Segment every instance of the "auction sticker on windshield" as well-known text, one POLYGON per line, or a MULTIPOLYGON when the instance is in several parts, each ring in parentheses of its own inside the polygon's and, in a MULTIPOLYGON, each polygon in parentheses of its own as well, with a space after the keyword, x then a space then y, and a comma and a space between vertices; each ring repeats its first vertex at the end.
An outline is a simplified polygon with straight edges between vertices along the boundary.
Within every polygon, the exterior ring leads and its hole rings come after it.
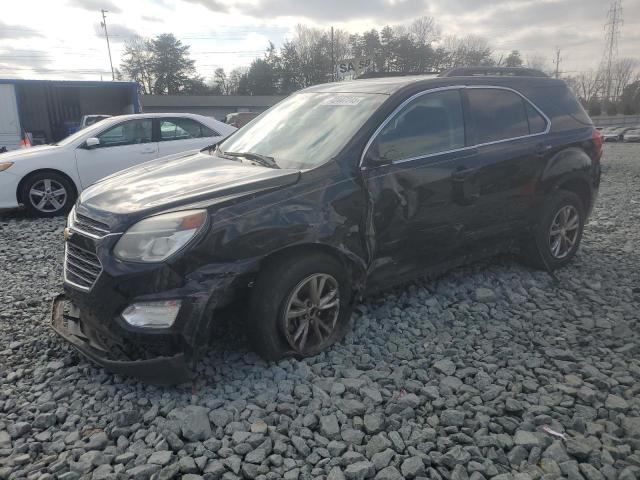
POLYGON ((356 105, 360 103, 364 97, 339 95, 339 96, 330 97, 321 102, 321 105, 346 106, 356 105))

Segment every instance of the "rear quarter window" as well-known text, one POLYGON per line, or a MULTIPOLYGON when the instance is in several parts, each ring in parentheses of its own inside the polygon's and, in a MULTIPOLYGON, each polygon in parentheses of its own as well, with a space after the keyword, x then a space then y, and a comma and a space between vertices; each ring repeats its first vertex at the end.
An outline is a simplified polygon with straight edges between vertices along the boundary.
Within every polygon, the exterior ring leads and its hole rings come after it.
POLYGON ((565 83, 555 83, 548 85, 538 85, 523 92, 533 102, 551 119, 552 131, 570 130, 594 125, 585 110, 565 83))

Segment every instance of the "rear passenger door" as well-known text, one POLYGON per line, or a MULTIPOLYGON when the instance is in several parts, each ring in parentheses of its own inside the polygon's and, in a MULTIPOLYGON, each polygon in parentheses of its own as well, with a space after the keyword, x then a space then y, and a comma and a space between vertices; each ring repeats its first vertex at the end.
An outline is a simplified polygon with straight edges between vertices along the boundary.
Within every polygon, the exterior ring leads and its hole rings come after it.
POLYGON ((469 143, 477 153, 472 162, 466 165, 464 171, 452 176, 452 188, 463 193, 470 206, 465 219, 465 234, 461 246, 462 252, 474 249, 490 249, 510 240, 512 233, 521 231, 526 224, 526 216, 535 192, 536 174, 541 171, 547 149, 545 142, 548 121, 536 107, 518 93, 508 88, 483 86, 465 88, 465 114, 469 143))
POLYGON ((215 143, 223 138, 220 133, 191 118, 182 117, 168 118, 157 118, 157 135, 159 142, 159 156, 163 156, 195 149, 201 149, 215 143))

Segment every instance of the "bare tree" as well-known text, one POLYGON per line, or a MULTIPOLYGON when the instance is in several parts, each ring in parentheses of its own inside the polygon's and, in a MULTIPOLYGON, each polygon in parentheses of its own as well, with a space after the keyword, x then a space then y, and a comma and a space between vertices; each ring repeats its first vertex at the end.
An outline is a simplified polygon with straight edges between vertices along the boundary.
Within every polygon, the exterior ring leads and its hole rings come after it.
POLYGON ((569 77, 565 79, 576 95, 586 104, 587 104, 601 92, 603 85, 601 73, 594 70, 582 72, 575 76, 569 77))
POLYGON ((126 41, 122 55, 120 70, 124 78, 137 82, 140 86, 142 93, 147 94, 153 93, 153 88, 155 80, 152 62, 153 52, 152 54, 150 41, 139 36, 136 36, 126 41))
POLYGON ((464 37, 449 36, 445 38, 442 44, 443 49, 448 53, 447 58, 444 63, 446 68, 450 68, 462 66, 487 66, 494 65, 495 61, 492 56, 493 51, 487 39, 473 35, 469 35, 464 37))
POLYGON ((216 68, 214 75, 213 82, 214 86, 218 89, 221 94, 225 95, 229 95, 231 86, 229 79, 226 73, 223 68, 216 68))
POLYGON ((525 65, 529 68, 535 69, 546 73, 550 73, 551 71, 548 64, 547 60, 544 56, 536 54, 526 56, 525 65))
POLYGON ((613 99, 617 99, 621 96, 624 89, 631 81, 638 65, 637 59, 632 58, 621 58, 615 62, 612 68, 612 87, 611 92, 613 99))
POLYGON ((418 45, 429 45, 436 41, 440 38, 441 31, 434 18, 432 17, 424 16, 416 19, 408 26, 408 31, 411 36, 418 45))

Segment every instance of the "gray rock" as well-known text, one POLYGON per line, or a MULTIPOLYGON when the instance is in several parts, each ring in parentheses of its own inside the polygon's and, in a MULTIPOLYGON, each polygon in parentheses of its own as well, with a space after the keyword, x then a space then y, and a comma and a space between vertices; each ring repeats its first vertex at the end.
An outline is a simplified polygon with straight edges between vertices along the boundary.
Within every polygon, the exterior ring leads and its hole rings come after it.
POLYGON ((165 450, 163 451, 156 451, 151 454, 146 463, 152 464, 156 464, 161 466, 165 466, 171 462, 173 455, 172 451, 165 450))
POLYGON ((42 413, 36 416, 35 421, 34 419, 33 425, 35 428, 44 429, 51 427, 56 424, 56 415, 52 411, 47 413, 42 413))
POLYGON ((443 359, 438 361, 433 364, 433 368, 439 372, 445 375, 450 376, 454 374, 456 370, 456 366, 451 360, 447 359, 443 359))
POLYGON ((217 427, 223 428, 230 423, 234 419, 231 413, 224 409, 216 409, 209 412, 209 418, 211 422, 217 427))
POLYGON ((180 472, 185 473, 198 473, 198 468, 194 460, 191 456, 184 456, 179 459, 178 464, 180 472))
POLYGON ((623 412, 628 410, 629 408, 628 402, 624 398, 614 395, 608 395, 605 401, 605 408, 612 410, 623 412))
POLYGON ((524 447, 528 449, 539 446, 540 442, 537 436, 533 433, 528 431, 523 430, 519 430, 515 432, 514 440, 514 444, 524 447))
POLYGON ((330 439, 336 439, 340 437, 340 427, 336 415, 333 414, 320 417, 319 423, 320 425, 320 433, 324 436, 330 439))
POLYGON ((376 471, 378 471, 388 466, 395 454, 394 450, 388 449, 384 450, 384 451, 374 454, 371 459, 372 462, 376 471))
POLYGON ((373 464, 368 461, 360 461, 351 464, 346 467, 344 471, 344 475, 347 480, 363 480, 371 477, 375 474, 375 470, 373 464))
POLYGON ((404 478, 411 479, 418 477, 423 476, 425 472, 425 468, 424 463, 420 457, 414 456, 406 459, 402 462, 401 467, 401 472, 404 478))
POLYGON ((440 418, 441 423, 445 426, 456 426, 460 427, 464 425, 465 416, 465 412, 456 410, 449 409, 442 412, 440 418))
POLYGON ((116 425, 121 427, 128 426, 138 423, 142 420, 141 413, 137 410, 122 410, 115 413, 114 418, 114 422, 116 425))
POLYGON ((338 402, 338 408, 346 415, 350 417, 355 416, 360 416, 364 414, 366 410, 366 406, 361 402, 357 400, 353 399, 343 399, 338 402))
POLYGON ((336 466, 332 468, 327 476, 327 480, 345 480, 345 476, 340 468, 336 466))
POLYGON ((482 287, 476 289, 474 293, 474 298, 477 302, 488 303, 494 303, 497 299, 497 294, 491 289, 482 287))
POLYGON ((8 425, 7 427, 7 431, 11 438, 15 439, 21 437, 27 433, 31 431, 31 424, 23 421, 19 421, 8 425))
POLYGON ((84 447, 88 450, 102 450, 106 447, 109 442, 109 440, 106 433, 102 431, 94 433, 90 437, 84 447))
POLYGON ((159 465, 151 464, 144 465, 139 465, 130 469, 125 472, 131 479, 136 480, 146 480, 150 479, 153 474, 160 471, 161 467, 159 465))
POLYGON ((553 460, 557 463, 560 463, 571 460, 570 459, 562 442, 560 441, 554 441, 542 454, 543 458, 548 458, 553 460))
POLYGON ((375 477, 376 480, 403 480, 403 476, 396 468, 392 466, 388 466, 383 469, 376 474, 375 477))
POLYGON ((383 413, 374 413, 370 414, 365 414, 363 419, 366 432, 370 434, 375 434, 383 430, 386 422, 385 417, 383 413))
POLYGON ((181 431, 184 438, 190 441, 200 441, 205 440, 211 436, 211 428, 208 415, 208 410, 202 406, 191 405, 184 408, 182 412, 183 416, 181 420, 181 431))
POLYGON ((580 463, 579 467, 582 474, 586 480, 605 480, 605 477, 593 466, 587 463, 580 463))

